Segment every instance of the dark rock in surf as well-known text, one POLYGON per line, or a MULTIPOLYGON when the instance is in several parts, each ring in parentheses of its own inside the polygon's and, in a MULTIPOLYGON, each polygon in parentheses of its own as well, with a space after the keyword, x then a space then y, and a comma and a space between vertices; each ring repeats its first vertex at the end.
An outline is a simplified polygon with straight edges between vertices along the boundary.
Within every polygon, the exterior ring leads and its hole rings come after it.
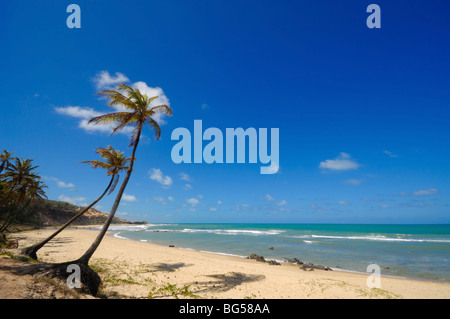
POLYGON ((265 258, 263 256, 255 254, 251 254, 248 258, 247 256, 248 259, 252 259, 262 262, 266 262, 265 258))
POLYGON ((283 258, 286 260, 284 261, 291 263, 301 265, 304 263, 296 258, 285 258, 287 257, 283 258))
POLYGON ((300 269, 305 270, 309 268, 310 270, 310 271, 314 269, 329 271, 333 270, 332 269, 326 266, 320 265, 315 265, 312 263, 304 263, 300 269))

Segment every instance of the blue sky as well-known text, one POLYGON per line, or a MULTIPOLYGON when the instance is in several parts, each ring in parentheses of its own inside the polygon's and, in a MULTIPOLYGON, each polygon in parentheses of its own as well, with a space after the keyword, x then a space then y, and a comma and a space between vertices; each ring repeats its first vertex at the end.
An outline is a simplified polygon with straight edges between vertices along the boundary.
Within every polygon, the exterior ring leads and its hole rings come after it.
MULTIPOLYGON (((95 148, 110 145, 130 155, 129 138, 126 132, 110 136, 105 128, 85 126, 85 121, 91 115, 111 111, 95 93, 122 81, 161 95, 173 110, 173 116, 163 118, 161 140, 155 141, 147 129, 137 151, 137 162, 117 215, 126 219, 154 222, 302 222, 337 223, 450 223, 450 173, 449 169, 450 105, 450 4, 444 1, 254 1, 47 1, 2 1, 0 13, 0 73, 2 78, 0 148, 15 152, 16 156, 34 159, 47 185, 49 199, 69 201, 80 205, 89 203, 99 196, 109 181, 105 173, 78 162, 96 159, 95 148), (280 171, 271 175, 259 175, 260 164, 174 164, 171 159, 172 131, 178 127, 193 129, 195 119, 203 120, 203 128, 279 128, 280 171), (81 29, 68 29, 66 7, 73 2, 81 7, 81 29), (372 2, 381 7, 381 29, 368 29, 366 8, 372 2)), ((114 199, 112 195, 99 202, 99 209, 107 213, 114 199)))

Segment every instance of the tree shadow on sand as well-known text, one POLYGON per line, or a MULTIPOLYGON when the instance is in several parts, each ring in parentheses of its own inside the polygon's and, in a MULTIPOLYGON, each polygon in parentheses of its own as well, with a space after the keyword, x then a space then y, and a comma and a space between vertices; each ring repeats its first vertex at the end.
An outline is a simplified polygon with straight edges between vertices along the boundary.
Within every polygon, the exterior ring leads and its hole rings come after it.
POLYGON ((242 284, 247 283, 259 281, 265 279, 265 275, 249 275, 237 272, 231 272, 226 274, 219 274, 209 275, 205 276, 215 279, 210 281, 198 282, 193 283, 192 285, 201 286, 205 287, 200 289, 195 291, 197 293, 216 292, 225 292, 234 288, 242 284))
POLYGON ((174 272, 174 271, 183 267, 193 266, 191 265, 193 264, 186 264, 181 262, 179 263, 171 263, 173 264, 165 263, 160 263, 152 265, 150 266, 154 269, 150 270, 148 271, 150 272, 155 272, 159 271, 166 272, 174 272))
POLYGON ((80 287, 75 289, 79 292, 86 293, 95 296, 97 293, 101 280, 97 273, 86 264, 74 261, 59 263, 55 263, 37 262, 31 263, 24 261, 23 265, 13 267, 0 265, 0 270, 5 270, 20 276, 27 275, 52 278, 60 280, 65 284, 71 274, 69 266, 78 265, 79 269, 80 287))

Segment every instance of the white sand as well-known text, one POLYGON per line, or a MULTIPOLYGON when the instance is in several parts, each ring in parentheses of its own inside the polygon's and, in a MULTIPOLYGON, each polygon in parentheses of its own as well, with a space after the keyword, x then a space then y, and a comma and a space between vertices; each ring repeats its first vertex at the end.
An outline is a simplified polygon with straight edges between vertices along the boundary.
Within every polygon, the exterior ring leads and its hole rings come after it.
MULTIPOLYGON (((96 269, 103 281, 102 292, 108 295, 117 294, 118 297, 133 298, 173 298, 175 293, 179 298, 199 297, 204 298, 281 298, 285 299, 314 298, 441 298, 450 299, 450 284, 386 277, 381 277, 381 288, 368 289, 366 282, 369 275, 339 271, 326 271, 322 270, 304 271, 295 265, 284 263, 278 266, 242 258, 167 247, 105 236, 100 246, 89 263, 96 269)), ((73 260, 81 256, 97 235, 97 231, 79 227, 65 230, 38 252, 38 259, 48 262, 57 262, 73 260)), ((20 247, 26 247, 50 235, 54 228, 25 232, 14 235, 19 239, 20 247)))

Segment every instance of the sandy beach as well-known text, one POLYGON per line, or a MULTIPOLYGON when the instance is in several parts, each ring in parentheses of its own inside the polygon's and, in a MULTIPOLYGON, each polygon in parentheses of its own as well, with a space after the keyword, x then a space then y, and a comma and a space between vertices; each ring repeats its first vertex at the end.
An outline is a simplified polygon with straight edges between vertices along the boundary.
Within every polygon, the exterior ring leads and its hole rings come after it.
MULTIPOLYGON (((298 265, 288 264, 274 265, 244 258, 212 254, 127 240, 106 236, 90 262, 91 267, 97 271, 103 281, 99 292, 107 297, 130 298, 214 298, 221 299, 266 298, 271 299, 336 298, 340 299, 357 298, 384 298, 403 299, 450 298, 450 284, 396 278, 381 276, 381 288, 368 288, 366 282, 369 275, 349 272, 317 270, 309 271, 302 270, 298 265)), ((61 262, 78 258, 89 246, 98 232, 87 227, 68 228, 38 252, 38 259, 47 262, 61 262)), ((48 236, 55 229, 47 228, 19 233, 11 235, 19 240, 19 247, 26 247, 48 236)))

